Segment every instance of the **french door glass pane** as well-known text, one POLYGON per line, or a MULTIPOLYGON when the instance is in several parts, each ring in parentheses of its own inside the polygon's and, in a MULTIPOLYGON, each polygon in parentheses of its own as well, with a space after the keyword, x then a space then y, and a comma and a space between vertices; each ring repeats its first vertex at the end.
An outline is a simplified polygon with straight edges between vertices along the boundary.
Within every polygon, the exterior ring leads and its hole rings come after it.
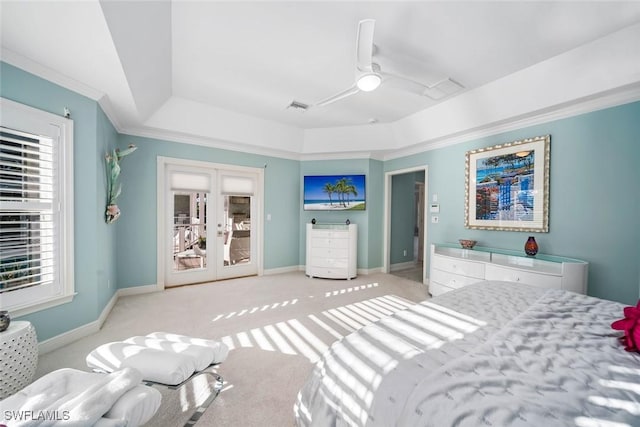
POLYGON ((178 271, 205 268, 207 264, 206 251, 206 233, 207 225, 206 221, 207 199, 207 193, 199 192, 173 191, 173 197, 174 201, 173 224, 172 236, 173 240, 173 255, 174 261, 173 265, 174 271, 178 271))
POLYGON ((224 221, 225 225, 224 238, 224 265, 229 265, 246 264, 251 262, 251 196, 224 195, 224 221))

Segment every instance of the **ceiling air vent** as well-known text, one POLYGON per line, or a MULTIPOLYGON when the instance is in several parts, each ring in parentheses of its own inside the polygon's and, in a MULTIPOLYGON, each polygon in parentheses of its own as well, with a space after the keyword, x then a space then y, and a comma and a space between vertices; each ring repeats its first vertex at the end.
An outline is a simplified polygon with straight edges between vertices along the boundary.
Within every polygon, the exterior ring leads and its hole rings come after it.
POLYGON ((286 108, 291 109, 302 112, 306 111, 309 107, 309 105, 293 100, 286 108))
POLYGON ((439 100, 463 89, 463 86, 457 82, 449 78, 446 78, 428 87, 424 90, 423 94, 435 100, 439 100))

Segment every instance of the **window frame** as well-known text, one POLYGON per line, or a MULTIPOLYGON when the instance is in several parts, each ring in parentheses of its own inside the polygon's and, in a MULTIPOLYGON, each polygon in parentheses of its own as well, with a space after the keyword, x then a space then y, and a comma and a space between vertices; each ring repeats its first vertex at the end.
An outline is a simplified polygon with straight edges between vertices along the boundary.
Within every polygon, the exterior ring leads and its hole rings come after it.
POLYGON ((44 111, 0 97, 0 124, 5 127, 36 135, 42 135, 52 138, 57 155, 58 182, 55 190, 59 213, 56 226, 59 232, 57 246, 56 279, 51 283, 28 287, 0 293, 0 309, 9 311, 12 317, 17 317, 43 310, 72 301, 75 294, 74 269, 74 188, 73 148, 74 144, 73 131, 73 120, 44 111))

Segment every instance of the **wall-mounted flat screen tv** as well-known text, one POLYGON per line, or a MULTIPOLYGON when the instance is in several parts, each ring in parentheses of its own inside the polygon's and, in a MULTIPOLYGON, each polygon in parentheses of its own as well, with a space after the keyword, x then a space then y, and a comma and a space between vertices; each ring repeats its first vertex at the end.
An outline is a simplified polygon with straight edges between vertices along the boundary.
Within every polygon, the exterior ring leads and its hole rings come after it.
POLYGON ((365 210, 366 206, 365 175, 314 175, 312 176, 304 176, 304 210, 313 211, 332 211, 355 210, 365 210))

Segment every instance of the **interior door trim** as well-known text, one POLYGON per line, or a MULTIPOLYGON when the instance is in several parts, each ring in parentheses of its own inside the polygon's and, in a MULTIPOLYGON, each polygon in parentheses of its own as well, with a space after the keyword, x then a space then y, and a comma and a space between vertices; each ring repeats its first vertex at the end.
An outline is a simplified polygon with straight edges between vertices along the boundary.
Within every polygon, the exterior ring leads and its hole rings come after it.
POLYGON ((171 165, 186 167, 219 169, 257 174, 256 209, 256 230, 257 228, 255 257, 257 264, 258 276, 262 276, 264 272, 264 227, 263 223, 264 213, 264 168, 258 168, 185 159, 158 156, 156 163, 156 180, 157 202, 156 206, 157 218, 156 231, 157 238, 156 257, 157 263, 156 278, 156 289, 160 291, 165 289, 165 251, 167 243, 164 228, 166 219, 165 201, 165 182, 166 176, 165 172, 166 166, 171 165))
POLYGON ((389 171, 385 172, 384 185, 384 199, 383 228, 383 258, 382 273, 390 273, 390 255, 391 233, 391 198, 392 176, 413 172, 424 171, 425 180, 424 184, 425 188, 425 193, 423 211, 424 224, 423 251, 423 268, 422 281, 425 285, 427 266, 427 233, 428 229, 427 225, 428 185, 428 164, 421 166, 417 166, 404 169, 389 171))

